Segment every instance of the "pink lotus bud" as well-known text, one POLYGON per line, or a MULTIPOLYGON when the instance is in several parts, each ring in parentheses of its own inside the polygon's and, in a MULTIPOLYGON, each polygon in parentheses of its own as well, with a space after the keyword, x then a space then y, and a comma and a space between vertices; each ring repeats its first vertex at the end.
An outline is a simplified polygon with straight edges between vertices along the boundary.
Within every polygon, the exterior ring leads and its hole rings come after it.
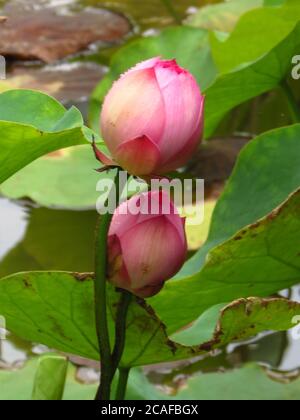
POLYGON ((203 129, 204 105, 204 100, 196 81, 190 73, 177 65, 176 60, 166 61, 159 58, 154 58, 137 65, 126 73, 113 85, 104 102, 101 118, 101 129, 103 137, 111 153, 113 160, 130 173, 137 176, 160 175, 177 169, 185 165, 198 146, 203 129))
POLYGON ((109 264, 108 278, 115 286, 127 290, 140 297, 146 298, 157 294, 163 286, 165 281, 174 276, 181 268, 186 258, 187 250, 187 244, 184 226, 184 220, 179 215, 177 210, 165 192, 152 192, 135 196, 130 200, 122 204, 115 212, 109 232, 108 244, 109 264))

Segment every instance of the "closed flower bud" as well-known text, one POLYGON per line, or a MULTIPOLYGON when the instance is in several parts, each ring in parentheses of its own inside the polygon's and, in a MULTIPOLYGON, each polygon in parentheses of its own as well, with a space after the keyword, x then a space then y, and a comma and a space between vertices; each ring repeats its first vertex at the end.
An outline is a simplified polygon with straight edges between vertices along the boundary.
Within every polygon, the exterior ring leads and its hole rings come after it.
POLYGON ((177 210, 165 192, 151 192, 136 196, 121 205, 115 212, 109 232, 108 245, 109 264, 108 277, 109 281, 119 288, 125 289, 140 297, 145 298, 155 295, 160 291, 166 281, 175 275, 181 268, 185 260, 187 252, 187 244, 184 226, 184 220, 179 215, 177 210))
POLYGON ((204 109, 204 100, 196 81, 190 73, 177 65, 176 60, 168 61, 154 58, 139 64, 126 73, 115 83, 104 101, 101 118, 101 127, 102 135, 114 161, 130 173, 137 176, 161 175, 184 166, 198 147, 203 129, 204 109))

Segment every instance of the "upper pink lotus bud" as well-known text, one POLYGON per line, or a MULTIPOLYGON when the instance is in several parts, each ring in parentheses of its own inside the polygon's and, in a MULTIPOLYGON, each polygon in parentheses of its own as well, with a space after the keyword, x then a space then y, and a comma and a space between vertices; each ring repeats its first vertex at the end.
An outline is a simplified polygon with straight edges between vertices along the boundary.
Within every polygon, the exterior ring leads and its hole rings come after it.
POLYGON ((102 134, 115 162, 132 174, 137 176, 158 175, 175 170, 185 165, 199 144, 203 128, 204 106, 204 99, 194 77, 187 71, 178 66, 176 60, 166 61, 159 58, 154 58, 137 65, 126 73, 115 83, 104 101, 101 118, 101 128, 102 134))
POLYGON ((108 278, 115 286, 127 290, 140 297, 146 298, 154 295, 160 291, 166 281, 175 275, 181 268, 185 260, 187 252, 187 244, 184 226, 184 220, 179 215, 177 210, 169 198, 167 193, 159 192, 139 194, 121 205, 115 212, 109 232, 108 245, 109 265, 108 278))

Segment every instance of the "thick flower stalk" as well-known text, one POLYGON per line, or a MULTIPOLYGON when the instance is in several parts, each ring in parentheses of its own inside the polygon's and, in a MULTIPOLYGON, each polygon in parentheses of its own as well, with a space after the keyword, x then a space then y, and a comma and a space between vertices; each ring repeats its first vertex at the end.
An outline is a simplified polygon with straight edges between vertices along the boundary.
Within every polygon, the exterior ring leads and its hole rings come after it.
POLYGON ((140 297, 145 298, 152 296, 159 292, 166 281, 176 274, 182 266, 186 258, 187 250, 187 244, 184 226, 184 220, 179 216, 178 212, 167 193, 157 191, 139 195, 124 203, 116 210, 110 227, 108 239, 108 253, 109 263, 108 278, 115 286, 127 290, 140 297))
MULTIPOLYGON (((112 163, 117 164, 128 171, 131 175, 142 176, 161 175, 177 169, 185 165, 199 145, 203 129, 204 109, 204 100, 196 81, 189 72, 178 66, 175 60, 162 60, 158 58, 154 58, 137 65, 126 73, 113 85, 104 102, 101 117, 101 130, 103 138, 112 156, 112 163)), ((104 158, 104 164, 109 162, 104 158)))

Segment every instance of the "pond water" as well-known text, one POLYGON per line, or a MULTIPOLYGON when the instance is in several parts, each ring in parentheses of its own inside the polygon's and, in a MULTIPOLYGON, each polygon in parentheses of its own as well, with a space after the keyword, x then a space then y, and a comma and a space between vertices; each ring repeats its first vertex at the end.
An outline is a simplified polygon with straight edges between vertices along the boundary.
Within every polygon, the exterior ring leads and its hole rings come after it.
MULTIPOLYGON (((62 210, 42 208, 28 201, 14 202, 0 197, 0 277, 17 272, 29 270, 69 270, 81 272, 93 271, 93 262, 92 251, 94 228, 97 216, 95 210, 79 211, 62 210)), ((299 368, 300 340, 294 341, 288 333, 278 333, 268 334, 250 343, 232 346, 225 351, 205 360, 195 361, 189 366, 179 366, 170 374, 152 376, 153 381, 167 382, 180 372, 191 374, 197 371, 209 371, 230 368, 246 361, 259 361, 278 369, 287 370, 299 368)), ((0 0, 0 8, 11 6, 21 9, 26 8, 39 9, 58 8, 61 14, 88 8, 108 8, 124 15, 132 22, 133 30, 125 38, 132 37, 136 34, 174 24, 175 18, 161 0, 150 0, 142 2, 141 0, 80 0, 12 0, 8 2, 0 0)), ((2 342, 1 353, 2 360, 9 363, 25 358, 31 354, 32 345, 10 335, 9 341, 2 342)), ((196 7, 210 2, 209 1, 193 0, 178 0, 173 2, 177 18, 182 19, 196 7)), ((79 105, 82 111, 86 109, 87 96, 86 92, 94 86, 89 86, 83 94, 76 83, 81 84, 78 76, 72 91, 73 97, 61 97, 67 105, 74 104, 79 105), (81 92, 76 96, 74 89, 81 92)), ((105 63, 113 45, 102 44, 96 50, 87 52, 92 62, 101 48, 105 48, 100 61, 101 69, 105 68, 105 63)), ((43 68, 45 66, 39 62, 21 63, 11 63, 13 71, 15 65, 26 70, 43 68)), ((71 65, 70 60, 65 59, 51 66, 71 65)), ((299 289, 294 289, 292 298, 300 300, 299 289)), ((94 72, 92 82, 96 83, 97 79, 94 72)), ((117 45, 124 42, 123 38, 117 41, 117 45)))
MULTIPOLYGON (((144 1, 138 0, 54 0, 0 0, 0 8, 8 4, 22 8, 26 7, 35 9, 44 8, 56 8, 60 9, 61 13, 66 13, 70 11, 74 11, 89 7, 102 8, 107 8, 127 16, 134 24, 138 30, 161 27, 174 23, 174 17, 170 15, 170 11, 167 5, 168 1, 162 0, 146 0, 144 1)), ((206 4, 218 3, 220 0, 172 0, 171 2, 177 15, 182 19, 196 7, 200 7, 206 4)))

